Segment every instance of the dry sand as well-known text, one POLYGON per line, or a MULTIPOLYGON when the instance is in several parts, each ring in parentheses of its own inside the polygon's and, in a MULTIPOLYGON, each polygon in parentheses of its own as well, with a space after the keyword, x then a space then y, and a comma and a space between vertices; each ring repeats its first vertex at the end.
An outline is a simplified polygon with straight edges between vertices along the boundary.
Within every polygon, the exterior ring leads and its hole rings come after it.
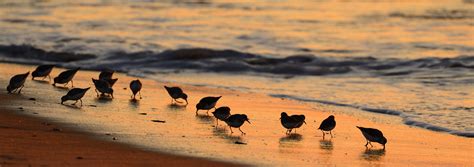
MULTIPOLYGON (((21 95, 8 95, 3 91, 0 105, 2 109, 0 120, 1 139, 0 146, 0 161, 8 164, 61 165, 169 165, 177 163, 200 165, 224 165, 217 162, 158 153, 157 151, 224 161, 258 165, 299 166, 331 165, 350 166, 473 166, 473 139, 444 134, 401 124, 398 118, 374 114, 369 117, 360 117, 337 113, 288 100, 273 98, 260 94, 240 92, 229 90, 196 86, 181 85, 190 97, 188 107, 169 105, 170 99, 162 87, 165 83, 142 79, 144 84, 143 99, 137 102, 131 102, 129 90, 123 90, 133 78, 120 74, 115 75, 120 78, 115 87, 115 99, 109 100, 97 99, 92 89, 84 98, 84 107, 79 107, 59 105, 59 97, 67 92, 63 89, 54 88, 49 84, 28 80, 21 95), (232 135, 222 121, 216 129, 213 117, 206 116, 203 110, 198 118, 194 114, 196 102, 202 97, 209 95, 223 95, 217 106, 227 105, 232 108, 232 113, 244 113, 248 115, 252 124, 245 124, 242 128, 248 135, 241 135, 236 128, 232 135), (386 151, 380 150, 381 146, 377 144, 369 151, 364 147, 365 141, 355 125, 378 128, 383 131, 388 140, 386 151), (297 130, 297 135, 286 136, 279 122, 279 114, 283 111, 293 114, 306 114, 308 124, 297 130), (320 132, 316 130, 322 120, 333 113, 336 117, 337 126, 334 132, 336 138, 323 140, 320 132), (164 120, 166 123, 156 123, 151 120, 164 120), (236 140, 247 144, 235 144, 236 140), (53 131, 59 127, 62 131, 53 131), (37 101, 27 100, 32 97, 37 101)), ((12 75, 32 70, 36 67, 10 64, 0 64, 0 84, 5 86, 12 75)), ((80 71, 74 80, 77 87, 91 87, 90 77, 97 77, 98 73, 91 71, 80 71)), ((55 68, 52 75, 57 75, 61 69, 55 68)))

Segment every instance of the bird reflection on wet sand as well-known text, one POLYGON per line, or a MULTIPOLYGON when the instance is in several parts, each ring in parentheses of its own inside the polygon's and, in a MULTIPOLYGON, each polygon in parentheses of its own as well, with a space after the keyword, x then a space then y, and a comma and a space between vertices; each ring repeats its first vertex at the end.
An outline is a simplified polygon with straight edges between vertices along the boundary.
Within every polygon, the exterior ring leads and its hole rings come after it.
POLYGON ((206 123, 213 123, 214 119, 214 117, 209 115, 196 115, 196 118, 200 121, 206 123))
POLYGON ((111 98, 107 96, 101 95, 97 98, 95 98, 95 101, 101 103, 108 103, 112 101, 112 98, 111 98))
POLYGON ((320 148, 322 149, 329 150, 333 150, 333 142, 330 140, 325 140, 323 139, 319 141, 320 143, 320 148))
POLYGON ((382 157, 385 156, 385 150, 383 149, 365 149, 361 154, 361 158, 368 161, 377 161, 381 160, 382 157))
POLYGON ((129 106, 132 108, 138 108, 140 103, 140 101, 136 99, 130 99, 129 102, 129 106))
POLYGON ((213 128, 213 135, 216 136, 220 137, 229 141, 229 143, 234 144, 236 144, 236 142, 243 143, 247 143, 244 141, 243 140, 241 135, 233 135, 229 133, 228 132, 226 127, 216 127, 218 128, 213 128))
POLYGON ((175 111, 185 110, 186 106, 185 105, 181 105, 174 103, 167 105, 168 109, 175 111))
POLYGON ((297 133, 293 133, 293 134, 288 135, 284 137, 281 137, 280 139, 280 143, 283 142, 297 142, 302 140, 303 139, 302 135, 301 135, 297 133))

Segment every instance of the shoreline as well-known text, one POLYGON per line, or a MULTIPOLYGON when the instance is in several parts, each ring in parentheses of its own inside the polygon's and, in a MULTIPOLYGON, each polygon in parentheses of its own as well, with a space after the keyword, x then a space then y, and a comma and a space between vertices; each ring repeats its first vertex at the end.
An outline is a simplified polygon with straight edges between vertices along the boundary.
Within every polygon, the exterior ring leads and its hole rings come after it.
MULTIPOLYGON (((144 98, 137 103, 128 102, 128 90, 124 91, 128 80, 134 78, 123 74, 116 74, 120 78, 118 86, 114 86, 118 93, 117 98, 111 101, 104 101, 94 98, 96 92, 88 92, 83 109, 73 110, 69 107, 56 106, 57 102, 51 102, 46 99, 56 99, 59 94, 64 94, 65 90, 48 88, 49 84, 33 82, 28 78, 24 95, 8 100, 13 105, 0 104, 2 109, 9 109, 16 114, 18 105, 24 105, 25 112, 18 118, 31 117, 40 120, 47 118, 60 121, 71 121, 70 126, 77 127, 80 131, 84 131, 83 137, 92 137, 95 142, 104 142, 114 146, 116 141, 106 141, 113 137, 118 139, 119 145, 135 151, 151 149, 152 153, 145 150, 143 154, 161 154, 156 152, 174 153, 187 156, 175 156, 179 158, 205 161, 211 165, 229 165, 224 163, 211 161, 216 160, 228 162, 235 158, 237 162, 241 162, 258 165, 283 165, 283 161, 265 162, 272 161, 265 158, 278 157, 288 161, 293 164, 347 165, 355 163, 361 165, 401 165, 408 160, 414 165, 426 164, 463 166, 472 163, 472 154, 472 139, 435 132, 394 123, 380 122, 308 107, 295 101, 273 98, 266 95, 186 85, 181 85, 185 91, 193 95, 190 100, 190 105, 184 108, 169 105, 169 96, 161 94, 161 83, 147 79, 141 79, 146 87, 144 94, 144 98), (249 114, 252 125, 245 124, 242 129, 248 133, 244 136, 230 135, 225 127, 215 127, 212 118, 204 116, 195 118, 193 110, 195 102, 205 95, 221 95, 225 97, 218 103, 232 106, 232 112, 249 114), (367 152, 361 148, 365 140, 353 125, 361 125, 383 129, 384 133, 388 139, 387 152, 382 152, 375 150, 367 152), (282 127, 277 123, 280 111, 288 111, 292 114, 297 113, 303 113, 307 115, 309 125, 302 126, 297 135, 284 136, 282 127), (321 133, 314 127, 329 114, 336 114, 337 125, 335 138, 330 140, 321 140, 321 133), (258 155, 254 151, 268 149, 261 159, 252 156, 258 155), (118 120, 137 127, 120 126, 112 123, 118 120), (195 142, 203 142, 204 145, 214 143, 217 148, 207 148, 195 142), (181 127, 183 122, 194 121, 191 128, 181 127), (164 119, 166 123, 158 125, 149 120, 164 119), (229 149, 237 149, 238 154, 248 153, 248 155, 234 155, 229 149), (242 141, 248 144, 244 146, 235 145, 234 141, 242 141), (307 156, 299 153, 323 155, 319 157, 307 156), (108 107, 116 112, 106 111, 98 112, 108 107), (33 101, 27 100, 31 95, 37 99, 33 101), (44 111, 52 107, 59 111, 44 111), (220 155, 212 156, 212 151, 217 151, 220 155), (457 157, 446 158, 447 155, 457 155, 457 157), (159 127, 156 129, 148 129, 151 127, 159 127), (249 100, 254 103, 248 105, 249 100), (190 156, 202 158, 189 158, 190 156), (151 139, 151 143, 145 142, 151 139), (52 90, 41 90, 47 88, 52 90), (149 92, 160 92, 155 94, 149 92), (210 141, 200 141, 204 139, 210 141), (160 141, 155 139, 164 139, 160 141)), ((2 83, 7 83, 11 76, 5 77, 26 70, 35 69, 33 66, 0 63, 2 83)), ((79 88, 89 84, 90 76, 96 77, 99 73, 94 71, 82 71, 76 76, 75 81, 79 88)), ((10 96, 5 93, 1 93, 2 100, 10 96)), ((52 75, 57 75, 59 67, 54 69, 52 75)), ((71 134, 80 135, 74 129, 71 134)), ((70 132, 65 130, 58 133, 70 132)))
MULTIPOLYGON (((34 101, 25 96, 3 92, 0 96, 0 123, 0 166, 40 166, 44 165, 49 166, 245 166, 241 164, 212 160, 208 158, 201 158, 154 151, 150 151, 127 144, 110 140, 105 140, 102 135, 78 128, 71 124, 52 119, 37 116, 41 113, 29 111, 28 107, 21 107, 13 108, 6 103, 14 101, 26 103, 29 102, 37 103, 37 97, 34 101)), ((0 63, 0 66, 15 66, 14 64, 10 64, 0 63)), ((31 81, 30 76, 26 82, 31 81)))

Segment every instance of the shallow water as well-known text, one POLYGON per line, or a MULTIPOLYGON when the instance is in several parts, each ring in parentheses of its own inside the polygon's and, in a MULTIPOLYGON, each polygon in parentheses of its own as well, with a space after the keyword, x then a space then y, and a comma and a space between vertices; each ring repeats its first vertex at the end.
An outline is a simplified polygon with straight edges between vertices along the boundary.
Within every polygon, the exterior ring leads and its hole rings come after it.
POLYGON ((32 1, 28 2, 0 1, 0 61, 36 64, 51 63, 66 67, 80 66, 87 69, 98 69, 109 68, 153 79, 265 93, 276 97, 289 98, 325 107, 342 106, 362 112, 366 111, 401 116, 407 124, 464 136, 473 136, 474 80, 474 4, 470 1, 401 1, 397 2, 321 1, 204 1, 166 1, 120 2, 94 1, 32 1))

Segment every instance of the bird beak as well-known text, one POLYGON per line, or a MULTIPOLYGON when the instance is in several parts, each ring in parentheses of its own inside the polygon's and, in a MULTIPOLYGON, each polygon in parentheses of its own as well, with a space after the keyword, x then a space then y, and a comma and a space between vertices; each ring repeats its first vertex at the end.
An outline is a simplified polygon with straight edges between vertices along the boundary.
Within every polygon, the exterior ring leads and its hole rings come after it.
POLYGON ((306 124, 307 124, 304 120, 303 122, 306 124))
POLYGON ((248 120, 245 120, 250 124, 252 123, 248 120))

